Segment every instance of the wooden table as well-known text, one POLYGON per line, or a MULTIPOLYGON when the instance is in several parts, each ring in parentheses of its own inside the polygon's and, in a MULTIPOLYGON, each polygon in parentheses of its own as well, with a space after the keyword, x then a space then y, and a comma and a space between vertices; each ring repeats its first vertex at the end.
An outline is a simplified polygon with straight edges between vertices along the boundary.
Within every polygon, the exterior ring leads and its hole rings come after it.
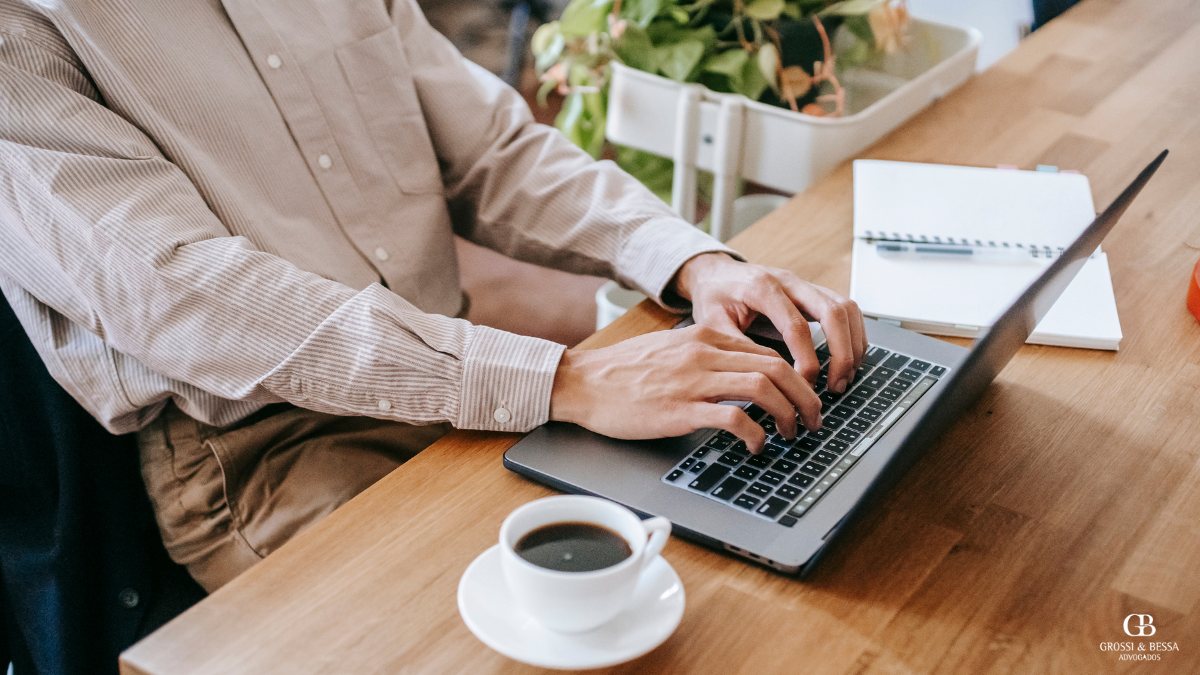
MULTIPOLYGON (((1032 346, 1025 347, 987 392, 805 583, 675 539, 664 552, 685 583, 688 605, 680 628, 660 649, 611 673, 993 673, 1200 672, 1200 327, 1183 307, 1188 273, 1200 254, 1200 0, 1088 0, 868 151, 868 157, 972 165, 1051 164, 1088 174, 1098 205, 1106 204, 1164 146, 1173 153, 1106 242, 1125 336, 1119 353, 1032 346), (1124 634, 1121 622, 1131 613, 1152 614, 1158 640, 1179 645, 1156 663, 1128 663, 1099 648, 1102 642, 1143 642, 1124 634)), ((241 577, 125 653, 121 672, 160 675, 256 673, 518 673, 535 671, 489 650, 469 633, 456 611, 456 583, 472 559, 495 542, 500 522, 514 507, 551 492, 503 469, 500 456, 519 436, 461 431, 439 442, 241 577)), ((849 163, 732 242, 754 261, 787 268, 842 292, 848 291, 852 183, 849 163)), ((644 305, 587 342, 594 347, 670 325, 672 318, 644 305)))

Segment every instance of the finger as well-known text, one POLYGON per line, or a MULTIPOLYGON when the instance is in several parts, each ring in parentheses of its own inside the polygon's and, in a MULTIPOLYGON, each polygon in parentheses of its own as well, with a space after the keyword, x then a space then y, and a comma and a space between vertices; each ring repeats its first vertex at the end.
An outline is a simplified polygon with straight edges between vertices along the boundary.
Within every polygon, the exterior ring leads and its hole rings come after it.
MULTIPOLYGON (((764 375, 769 379, 771 385, 785 397, 793 411, 798 411, 805 426, 811 430, 819 429, 822 424, 820 399, 810 386, 785 361, 772 351, 771 356, 726 351, 706 356, 706 367, 713 371, 729 373, 750 373, 764 375)), ((781 433, 787 436, 794 423, 794 413, 789 423, 785 424, 773 410, 781 433)))
POLYGON ((831 355, 827 379, 829 389, 841 393, 845 391, 857 368, 856 361, 861 360, 861 352, 855 349, 850 312, 837 295, 820 287, 802 282, 797 279, 785 286, 793 300, 821 324, 831 355))
POLYGON ((765 431, 738 406, 713 403, 695 403, 689 410, 691 420, 696 428, 710 427, 723 429, 735 435, 744 442, 752 453, 759 454, 765 445, 766 436, 765 431))
POLYGON ((857 304, 852 300, 846 300, 847 306, 850 313, 850 324, 853 335, 854 346, 856 355, 855 364, 856 369, 861 368, 865 354, 868 348, 864 319, 861 311, 857 304))
POLYGON ((744 300, 747 305, 767 317, 781 334, 793 358, 796 370, 811 386, 816 380, 820 371, 820 364, 816 355, 811 333, 806 320, 779 280, 772 276, 744 300))
POLYGON ((743 334, 736 324, 731 321, 728 325, 732 327, 730 332, 706 325, 699 327, 695 334, 699 340, 708 345, 723 351, 732 351, 769 357, 778 358, 779 354, 774 350, 758 344, 743 334))
POLYGON ((777 431, 786 438, 791 439, 796 436, 796 409, 788 399, 767 375, 757 372, 746 372, 740 373, 722 372, 705 379, 703 396, 712 401, 751 401, 764 409, 775 419, 777 431))

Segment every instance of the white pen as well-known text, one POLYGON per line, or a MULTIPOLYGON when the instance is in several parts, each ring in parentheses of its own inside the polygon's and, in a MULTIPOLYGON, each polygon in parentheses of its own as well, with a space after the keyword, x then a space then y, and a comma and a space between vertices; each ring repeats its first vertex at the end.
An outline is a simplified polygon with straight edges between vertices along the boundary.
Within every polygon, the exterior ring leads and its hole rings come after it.
POLYGON ((1045 249, 1014 247, 975 246, 917 242, 875 241, 876 251, 881 257, 948 261, 953 260, 976 262, 1040 263, 1056 256, 1058 252, 1045 249))

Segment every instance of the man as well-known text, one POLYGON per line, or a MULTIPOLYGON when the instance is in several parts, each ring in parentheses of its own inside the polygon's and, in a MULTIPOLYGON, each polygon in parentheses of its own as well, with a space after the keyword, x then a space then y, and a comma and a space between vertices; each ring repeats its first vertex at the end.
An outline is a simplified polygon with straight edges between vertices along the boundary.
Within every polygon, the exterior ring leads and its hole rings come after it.
POLYGON ((139 430, 143 473, 167 549, 207 589, 215 589, 453 427, 523 432, 550 419, 571 421, 615 437, 658 437, 711 426, 729 429, 756 451, 764 442, 762 429, 722 399, 753 400, 776 416, 785 435, 794 434, 796 413, 810 429, 820 425, 820 403, 810 387, 818 366, 804 316, 822 321, 833 355, 829 381, 844 390, 866 347, 861 316, 852 303, 783 271, 746 264, 736 254, 674 216, 660 201, 609 162, 594 162, 553 130, 533 123, 520 96, 462 57, 428 25, 412 0, 124 0, 119 3, 0 1, 0 286, 56 379, 114 434, 139 430), (464 309, 452 239, 454 233, 523 261, 621 280, 676 311, 692 310, 701 327, 642 337, 589 353, 452 319, 464 309), (739 332, 760 312, 780 328, 796 358, 796 371, 739 332))

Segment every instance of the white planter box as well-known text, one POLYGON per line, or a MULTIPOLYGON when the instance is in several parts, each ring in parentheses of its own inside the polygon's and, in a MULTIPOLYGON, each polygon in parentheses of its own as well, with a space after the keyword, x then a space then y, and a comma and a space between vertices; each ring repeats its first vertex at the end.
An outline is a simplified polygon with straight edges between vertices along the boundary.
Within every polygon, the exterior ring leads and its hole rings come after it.
MULTIPOLYGON (((848 158, 854 156, 928 105, 966 81, 973 73, 981 36, 978 30, 913 19, 911 26, 911 44, 904 52, 888 56, 881 70, 848 69, 841 77, 847 96, 847 115, 839 118, 819 118, 752 101, 737 94, 744 106, 740 152, 735 172, 748 180, 787 192, 800 192, 848 158)), ((606 134, 610 141, 668 157, 674 156, 678 107, 684 84, 614 63, 610 90, 606 134)), ((719 97, 732 95, 708 93, 700 104, 699 137, 695 163, 699 168, 713 171, 719 97)))

